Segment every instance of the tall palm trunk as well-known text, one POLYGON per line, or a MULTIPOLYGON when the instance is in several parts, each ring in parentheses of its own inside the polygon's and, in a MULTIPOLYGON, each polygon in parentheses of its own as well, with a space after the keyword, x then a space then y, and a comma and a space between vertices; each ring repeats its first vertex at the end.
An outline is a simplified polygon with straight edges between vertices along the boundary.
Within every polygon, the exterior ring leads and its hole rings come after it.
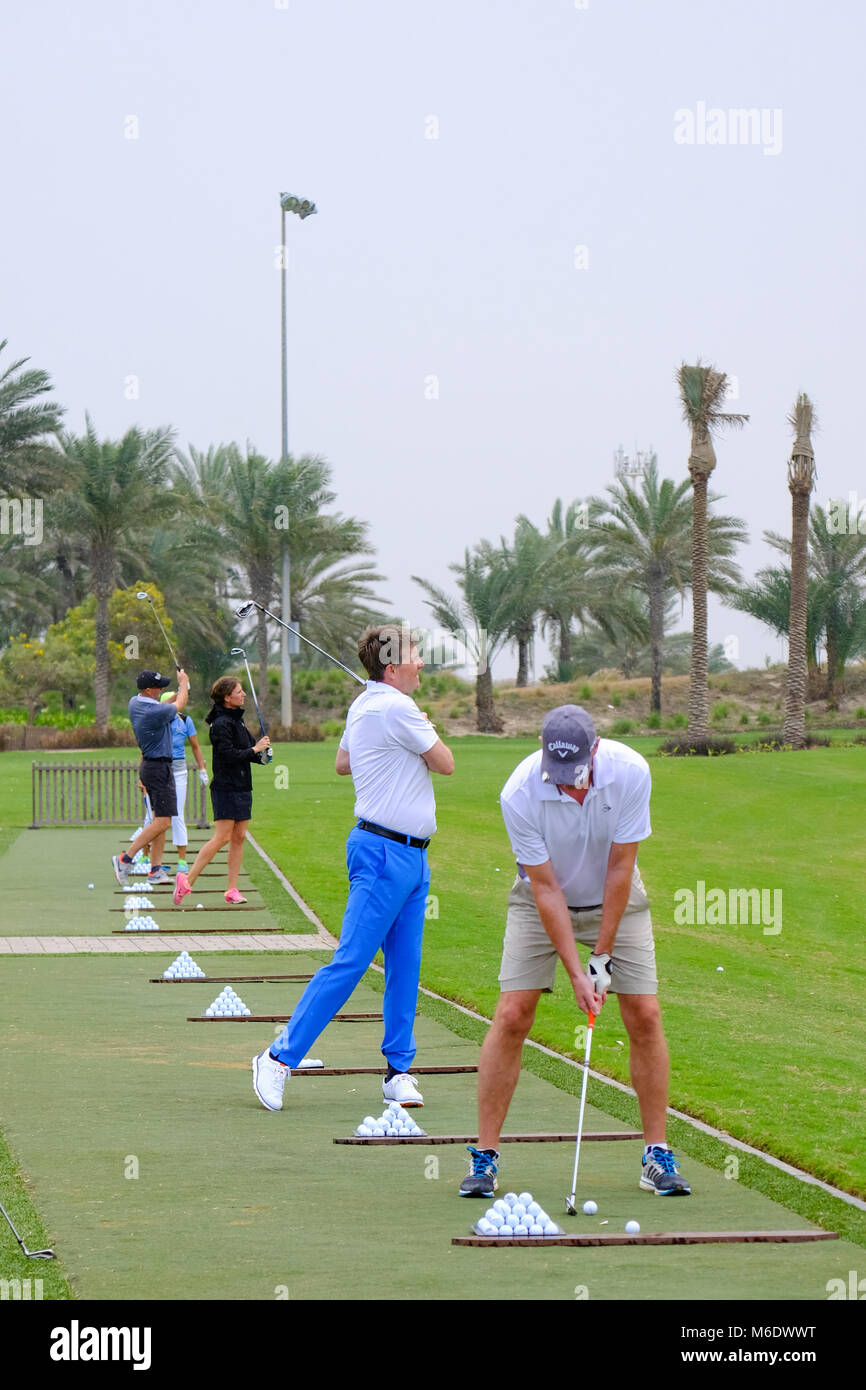
POLYGON ((479 732, 492 733, 501 733, 504 727, 502 720, 496 713, 493 692, 492 673, 488 665, 484 670, 478 673, 476 679, 476 696, 477 728, 479 732))
POLYGON ((664 615, 664 589, 663 578, 651 579, 649 590, 649 603, 651 662, 651 712, 661 713, 661 700, 663 665, 664 615))
POLYGON ((528 686, 529 653, 532 637, 532 627, 518 630, 516 639, 518 650, 518 668, 516 680, 516 687, 524 687, 528 686))
POLYGON ((563 614, 557 617, 560 629, 559 654, 559 659, 561 663, 566 664, 571 662, 572 657, 570 619, 568 616, 563 614))
POLYGON ((95 720, 98 730, 102 733, 107 732, 110 712, 109 693, 109 667, 108 638, 109 634, 108 601, 112 591, 114 565, 112 556, 104 552, 95 552, 92 557, 92 582, 97 601, 95 632, 95 672, 94 676, 95 720))
POLYGON ((807 667, 806 648, 807 590, 807 536, 811 483, 808 490, 797 489, 791 484, 792 500, 792 542, 788 666, 784 731, 784 742, 797 749, 805 748, 805 706, 807 667))
POLYGON ((706 738, 708 734, 708 695, 707 676, 708 654, 707 631, 707 488, 709 475, 715 465, 715 454, 708 434, 701 439, 693 440, 692 453, 689 459, 689 470, 693 486, 692 581, 693 615, 692 651, 688 708, 688 732, 692 738, 706 738))

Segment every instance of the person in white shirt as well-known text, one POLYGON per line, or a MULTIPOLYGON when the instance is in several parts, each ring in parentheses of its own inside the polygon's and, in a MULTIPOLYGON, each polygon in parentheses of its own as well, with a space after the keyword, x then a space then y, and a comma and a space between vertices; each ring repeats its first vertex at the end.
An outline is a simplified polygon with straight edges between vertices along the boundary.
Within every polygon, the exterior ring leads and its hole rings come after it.
POLYGON ((639 842, 651 834, 649 811, 651 776, 647 762, 625 744, 597 737, 590 715, 579 706, 567 705, 550 710, 542 724, 541 750, 521 761, 505 785, 499 802, 519 872, 509 896, 500 981, 501 993, 491 1028, 482 1047, 478 1083, 479 1141, 470 1147, 470 1171, 460 1187, 460 1195, 490 1197, 497 1187, 500 1135, 518 1078, 523 1043, 532 1026, 540 994, 552 990, 557 959, 562 960, 580 1010, 598 1015, 609 991, 616 994, 630 1044, 630 1074, 640 1105, 645 1141, 639 1185, 660 1195, 688 1195, 690 1191, 665 1140, 669 1061, 658 1002, 654 946, 649 904, 636 863, 639 842), (581 965, 576 943, 592 948, 585 971, 581 965))
POLYGON ((453 773, 454 757, 411 697, 418 688, 423 663, 408 631, 390 625, 368 630, 359 641, 358 653, 370 679, 350 708, 336 759, 336 773, 354 777, 357 823, 348 836, 347 854, 350 888, 339 945, 331 962, 316 972, 278 1040, 252 1060, 254 1090, 266 1109, 281 1110, 285 1081, 353 991, 381 948, 383 952, 385 973, 383 1054, 388 1064, 382 1095, 405 1106, 422 1106, 423 1099, 409 1074, 416 1050, 414 1032, 424 919, 429 883, 426 849, 437 826, 431 772, 453 773))

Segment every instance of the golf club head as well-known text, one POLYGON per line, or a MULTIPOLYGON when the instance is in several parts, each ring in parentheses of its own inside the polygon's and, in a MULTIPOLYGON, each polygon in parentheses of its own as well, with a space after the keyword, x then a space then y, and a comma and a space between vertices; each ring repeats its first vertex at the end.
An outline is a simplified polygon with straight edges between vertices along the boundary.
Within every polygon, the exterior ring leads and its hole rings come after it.
POLYGON ((567 1214, 571 1216, 576 1215, 576 1207, 575 1203, 576 1199, 576 1194, 573 1193, 565 1199, 565 1209, 567 1214))
POLYGON ((55 1253, 49 1249, 32 1252, 24 1248, 24 1252, 27 1257, 32 1258, 50 1260, 56 1258, 55 1253))
POLYGON ((232 648, 230 654, 235 655, 245 656, 245 652, 244 649, 238 648, 232 648))
POLYGON ((248 602, 247 604, 243 605, 236 610, 237 617, 246 618, 254 606, 253 602, 248 602))
POLYGON ((136 595, 137 599, 151 601, 151 596, 148 592, 140 591, 136 595))

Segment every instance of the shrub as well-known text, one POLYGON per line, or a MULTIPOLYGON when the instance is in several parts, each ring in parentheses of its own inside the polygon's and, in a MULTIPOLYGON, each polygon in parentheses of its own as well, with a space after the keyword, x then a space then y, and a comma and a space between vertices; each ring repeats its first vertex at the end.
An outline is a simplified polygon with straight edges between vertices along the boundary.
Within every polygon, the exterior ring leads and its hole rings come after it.
POLYGON ((105 748, 124 747, 137 748, 137 742, 127 721, 126 729, 109 726, 107 732, 102 733, 95 724, 83 726, 42 731, 41 746, 45 748, 69 749, 74 748, 105 748))
POLYGON ((762 710, 758 713, 757 719, 758 723, 763 726, 769 725, 771 722, 771 717, 766 711, 762 710))
POLYGON ((719 702, 714 705, 712 713, 712 722, 720 722, 726 720, 730 713, 730 704, 723 702, 719 702))
POLYGON ((866 733, 859 733, 854 736, 853 741, 854 744, 866 745, 866 733))
POLYGON ((661 727, 661 715, 656 711, 649 714, 646 721, 647 728, 658 729, 661 727))
POLYGON ((324 741, 324 734, 320 725, 307 721, 292 721, 289 732, 289 741, 296 742, 317 742, 324 741))
POLYGON ((321 722, 319 727, 323 735, 327 738, 341 736, 345 727, 345 720, 330 719, 321 722))
POLYGON ((619 692, 613 692, 610 698, 610 702, 615 708, 619 708, 622 702, 622 698, 619 692))
POLYGON ((582 700, 589 700, 593 698, 593 693, 589 684, 584 683, 579 692, 579 698, 582 700))
POLYGON ((682 712, 677 712, 665 721, 665 727, 670 729, 687 728, 687 716, 682 712))
POLYGON ((455 705, 450 709, 448 717, 452 719, 458 719, 462 717, 462 710, 459 705, 455 705))
POLYGON ((831 740, 828 736, 817 733, 810 733, 805 735, 805 744, 806 748, 819 747, 826 747, 831 746, 831 740))
POLYGON ((613 723, 610 732, 613 736, 617 736, 626 735, 632 732, 635 727, 635 723, 631 719, 625 718, 620 718, 613 723))
POLYGON ((750 717, 747 712, 743 712, 740 717, 739 721, 741 725, 748 725, 750 721, 750 717))
POLYGON ((635 688, 629 688, 625 693, 627 699, 631 701, 638 699, 640 692, 635 688))
POLYGON ((716 736, 710 736, 705 738, 686 739, 670 739, 661 745, 658 753, 669 756, 719 756, 737 752, 736 745, 732 739, 716 736))
POLYGON ((860 719, 866 719, 866 707, 860 705, 855 712, 855 718, 860 719))

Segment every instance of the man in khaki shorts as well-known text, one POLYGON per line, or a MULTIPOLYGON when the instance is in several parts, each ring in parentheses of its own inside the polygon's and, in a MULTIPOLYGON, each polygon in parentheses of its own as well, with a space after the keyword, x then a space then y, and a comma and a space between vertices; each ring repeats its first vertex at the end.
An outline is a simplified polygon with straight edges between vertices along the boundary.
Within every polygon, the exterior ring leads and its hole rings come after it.
POLYGON ((688 1195, 690 1191, 665 1140, 669 1061, 658 1002, 654 946, 648 900, 636 863, 638 843, 651 834, 649 811, 651 777, 648 762, 624 744, 597 737, 590 715, 579 706, 565 705, 550 711, 543 722, 540 751, 523 760, 508 779, 499 800, 519 872, 510 893, 500 979, 501 996, 481 1053, 478 1083, 479 1147, 470 1147, 470 1172, 461 1185, 460 1196, 492 1197, 497 1185, 500 1135, 519 1075, 523 1043, 532 1026, 541 992, 552 992, 557 958, 563 961, 580 1010, 598 1014, 609 992, 616 993, 630 1044, 630 1074, 640 1105, 645 1141, 639 1186, 660 1195, 688 1195), (586 970, 580 965, 577 942, 591 948, 586 970))

